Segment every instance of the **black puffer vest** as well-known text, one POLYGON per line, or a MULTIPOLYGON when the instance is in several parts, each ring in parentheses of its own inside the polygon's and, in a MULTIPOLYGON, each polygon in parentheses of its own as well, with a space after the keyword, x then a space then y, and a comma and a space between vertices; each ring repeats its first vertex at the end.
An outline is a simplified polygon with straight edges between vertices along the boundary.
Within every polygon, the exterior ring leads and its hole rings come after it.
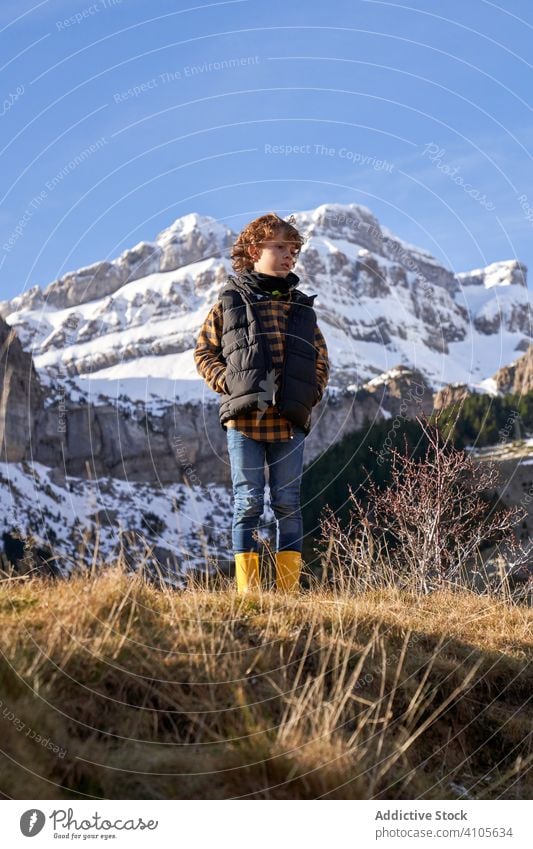
MULTIPOLYGON (((249 285, 246 273, 229 275, 227 284, 219 295, 223 306, 222 355, 226 363, 226 385, 228 393, 222 395, 219 413, 220 422, 224 430, 226 421, 245 411, 265 409, 268 404, 275 402, 280 414, 309 433, 312 408, 317 396, 317 386, 315 337, 316 317, 313 305, 316 295, 307 296, 296 288, 291 289, 292 302, 289 312, 281 377, 275 385, 272 358, 266 334, 262 329, 258 312, 253 303, 271 297, 249 285)), ((290 279, 298 282, 299 278, 291 272, 290 279)))

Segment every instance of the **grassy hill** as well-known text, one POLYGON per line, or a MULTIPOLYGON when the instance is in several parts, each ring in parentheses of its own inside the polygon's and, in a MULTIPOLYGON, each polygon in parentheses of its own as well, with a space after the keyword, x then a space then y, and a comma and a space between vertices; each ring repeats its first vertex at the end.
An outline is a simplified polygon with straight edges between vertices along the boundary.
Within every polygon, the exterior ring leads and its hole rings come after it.
POLYGON ((2 743, 0 791, 7 798, 75 799, 80 798, 210 798, 464 799, 531 798, 533 789, 531 739, 533 723, 532 608, 467 591, 440 591, 421 596, 392 588, 353 594, 316 587, 289 598, 268 590, 240 599, 222 576, 217 584, 170 591, 114 566, 61 581, 32 577, 4 579, 0 584, 1 649, 0 700, 2 743))

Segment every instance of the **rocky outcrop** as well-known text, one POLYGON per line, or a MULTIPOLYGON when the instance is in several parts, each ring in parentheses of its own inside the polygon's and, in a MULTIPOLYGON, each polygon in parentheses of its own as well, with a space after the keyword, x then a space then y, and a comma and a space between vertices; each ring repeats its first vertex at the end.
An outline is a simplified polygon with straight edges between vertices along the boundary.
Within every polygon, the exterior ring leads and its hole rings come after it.
POLYGON ((14 330, 2 319, 0 319, 0 440, 2 461, 19 462, 27 456, 32 442, 35 421, 43 400, 43 392, 33 365, 31 354, 24 352, 14 330))
POLYGON ((380 266, 377 258, 373 256, 370 252, 361 250, 359 253, 359 258, 355 266, 355 294, 360 297, 364 295, 370 298, 386 297, 391 295, 391 288, 386 271, 380 266))
POLYGON ((53 306, 59 309, 72 306, 76 306, 111 294, 120 288, 126 280, 125 269, 112 262, 99 262, 65 275, 47 286, 42 295, 43 302, 49 306, 53 306))
POLYGON ((431 388, 420 371, 412 369, 401 364, 364 384, 363 389, 392 417, 414 418, 422 413, 429 415, 433 408, 433 393, 431 388))
POLYGON ((170 227, 162 231, 156 238, 156 243, 161 247, 162 257, 160 271, 170 271, 212 257, 221 257, 229 254, 235 235, 230 229, 213 218, 194 214, 190 214, 177 219, 170 227))
POLYGON ((142 242, 131 249, 126 251, 116 260, 99 262, 65 275, 48 286, 43 292, 42 297, 45 304, 61 309, 79 305, 111 295, 125 284, 159 271, 163 254, 162 249, 156 244, 142 242))
POLYGON ((533 390, 533 345, 530 344, 525 354, 509 365, 505 366, 498 370, 494 377, 498 390, 504 394, 515 393, 523 394, 533 390))
POLYGON ((10 313, 20 310, 31 310, 39 308, 43 306, 43 294, 39 286, 35 286, 23 293, 22 295, 16 296, 10 300, 0 301, 0 317, 5 319, 10 313))
POLYGON ((461 407, 462 403, 471 393, 467 385, 463 383, 454 383, 444 387, 434 394, 433 406, 436 412, 446 407, 455 406, 461 407))

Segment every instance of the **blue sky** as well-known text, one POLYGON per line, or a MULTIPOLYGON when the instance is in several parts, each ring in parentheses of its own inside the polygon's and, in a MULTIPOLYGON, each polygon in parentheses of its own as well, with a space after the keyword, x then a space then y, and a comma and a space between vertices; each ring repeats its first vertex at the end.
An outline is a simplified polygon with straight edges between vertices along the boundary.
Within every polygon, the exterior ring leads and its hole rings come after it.
POLYGON ((527 0, 469 0, 390 2, 334 0, 319 3, 252 0, 210 3, 128 0, 3 0, 0 9, 2 81, 0 116, 0 299, 12 297, 38 283, 42 287, 66 272, 116 255, 143 239, 150 240, 177 217, 194 211, 224 220, 236 231, 255 216, 273 210, 282 215, 328 202, 361 204, 370 208, 379 221, 407 241, 425 247, 456 273, 515 257, 533 268, 533 124, 532 120, 533 7, 527 0))

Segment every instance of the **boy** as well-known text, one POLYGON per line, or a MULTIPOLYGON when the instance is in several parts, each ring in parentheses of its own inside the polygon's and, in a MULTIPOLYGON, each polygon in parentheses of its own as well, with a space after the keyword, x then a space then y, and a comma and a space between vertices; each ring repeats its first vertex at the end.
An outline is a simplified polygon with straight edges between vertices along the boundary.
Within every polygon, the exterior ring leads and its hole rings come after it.
POLYGON ((302 546, 302 517, 300 505, 300 488, 303 465, 304 440, 310 430, 311 410, 321 399, 329 378, 329 363, 326 343, 317 325, 313 304, 316 295, 307 296, 296 288, 299 278, 292 270, 304 240, 292 223, 270 213, 254 220, 243 229, 231 250, 234 271, 207 316, 199 334, 195 350, 195 367, 211 388, 222 396, 219 413, 220 423, 226 431, 234 500, 232 535, 238 593, 260 588, 259 555, 253 534, 263 510, 265 480, 263 463, 268 462, 271 503, 278 525, 278 542, 276 556, 276 586, 283 591, 297 590, 299 584, 302 546))

